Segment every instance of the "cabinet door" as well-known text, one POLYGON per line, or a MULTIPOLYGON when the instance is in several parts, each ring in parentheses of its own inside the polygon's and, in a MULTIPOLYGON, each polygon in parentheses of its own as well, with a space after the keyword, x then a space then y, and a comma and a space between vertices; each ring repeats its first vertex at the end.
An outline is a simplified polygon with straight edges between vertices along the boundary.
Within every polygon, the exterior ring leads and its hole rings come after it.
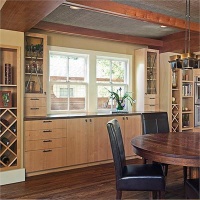
POLYGON ((109 140, 107 131, 107 127, 106 125, 108 121, 107 117, 100 117, 98 118, 94 118, 90 119, 88 123, 90 127, 90 129, 87 134, 88 140, 88 162, 93 162, 107 160, 108 158, 108 147, 110 151, 110 147, 108 145, 109 140))
POLYGON ((40 150, 32 151, 25 152, 25 165, 26 171, 27 173, 32 172, 43 170, 51 169, 61 167, 66 166, 66 148, 64 147, 61 148, 45 149, 40 150))
POLYGON ((24 81, 25 89, 25 116, 46 116, 46 108, 47 110, 46 103, 46 87, 47 79, 46 75, 47 75, 46 71, 47 63, 47 36, 42 34, 32 33, 26 33, 25 36, 25 70, 24 72, 25 76, 24 81), (31 106, 26 105, 27 104, 27 100, 26 98, 36 99, 36 101, 40 101, 43 103, 40 106, 32 104, 31 106))
POLYGON ((124 123, 125 121, 124 130, 125 128, 124 135, 124 140, 125 152, 126 156, 131 156, 135 155, 133 151, 132 145, 131 144, 131 140, 136 136, 140 135, 141 133, 141 116, 139 115, 136 115, 132 116, 125 116, 125 118, 124 123))
POLYGON ((68 119, 67 122, 67 165, 75 165, 80 164, 87 163, 87 139, 88 141, 87 134, 87 126, 86 119, 84 118, 78 118, 76 119, 68 119))

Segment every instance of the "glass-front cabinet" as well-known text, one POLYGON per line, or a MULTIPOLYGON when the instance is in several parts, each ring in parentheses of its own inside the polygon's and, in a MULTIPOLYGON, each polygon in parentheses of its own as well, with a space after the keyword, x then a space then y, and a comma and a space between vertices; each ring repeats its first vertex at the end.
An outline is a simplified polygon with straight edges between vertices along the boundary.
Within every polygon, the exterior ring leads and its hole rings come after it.
POLYGON ((159 52, 158 50, 143 48, 144 49, 139 49, 135 50, 135 62, 136 74, 135 72, 136 78, 136 110, 139 111, 158 111, 159 109, 159 52))
POLYGON ((45 35, 34 33, 26 33, 25 36, 25 70, 24 68, 25 76, 25 116, 45 116, 46 114, 46 66, 47 60, 46 62, 47 57, 46 52, 47 54, 47 36, 45 35))

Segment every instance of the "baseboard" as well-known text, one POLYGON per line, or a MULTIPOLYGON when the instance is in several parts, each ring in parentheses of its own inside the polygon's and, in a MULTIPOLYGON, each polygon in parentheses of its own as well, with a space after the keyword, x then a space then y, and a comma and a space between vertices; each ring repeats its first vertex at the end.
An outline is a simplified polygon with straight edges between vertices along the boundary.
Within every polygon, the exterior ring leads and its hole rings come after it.
POLYGON ((25 181, 25 168, 20 169, 12 170, 0 172, 0 185, 4 185, 14 183, 21 182, 25 181))

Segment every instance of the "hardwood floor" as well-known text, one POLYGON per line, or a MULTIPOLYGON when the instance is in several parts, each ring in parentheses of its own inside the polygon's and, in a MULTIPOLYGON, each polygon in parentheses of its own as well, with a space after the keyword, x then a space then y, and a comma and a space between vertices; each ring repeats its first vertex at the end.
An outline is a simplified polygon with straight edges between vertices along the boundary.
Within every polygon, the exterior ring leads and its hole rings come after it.
MULTIPOLYGON (((71 199, 75 199, 88 200, 92 199, 105 200, 111 200, 115 199, 115 180, 113 163, 79 169, 78 169, 35 176, 26 178, 26 181, 24 182, 1 186, 0 190, 0 199, 71 199)), ((181 166, 175 166, 169 165, 165 198, 168 199, 184 199, 183 174, 182 176, 183 171, 181 166)), ((149 199, 149 193, 141 191, 125 191, 121 194, 123 199, 149 199)), ((137 163, 142 163, 142 160, 136 159, 128 162, 137 163)))

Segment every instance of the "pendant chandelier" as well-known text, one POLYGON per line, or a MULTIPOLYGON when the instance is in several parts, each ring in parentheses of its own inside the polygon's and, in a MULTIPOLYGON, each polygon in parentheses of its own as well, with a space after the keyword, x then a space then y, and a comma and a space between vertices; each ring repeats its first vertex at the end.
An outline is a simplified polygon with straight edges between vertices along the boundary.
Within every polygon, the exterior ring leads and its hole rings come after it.
POLYGON ((170 61, 172 69, 177 68, 187 69, 200 68, 200 55, 196 55, 190 52, 190 0, 186 0, 186 5, 185 22, 185 50, 183 54, 178 55, 170 56, 170 61))

